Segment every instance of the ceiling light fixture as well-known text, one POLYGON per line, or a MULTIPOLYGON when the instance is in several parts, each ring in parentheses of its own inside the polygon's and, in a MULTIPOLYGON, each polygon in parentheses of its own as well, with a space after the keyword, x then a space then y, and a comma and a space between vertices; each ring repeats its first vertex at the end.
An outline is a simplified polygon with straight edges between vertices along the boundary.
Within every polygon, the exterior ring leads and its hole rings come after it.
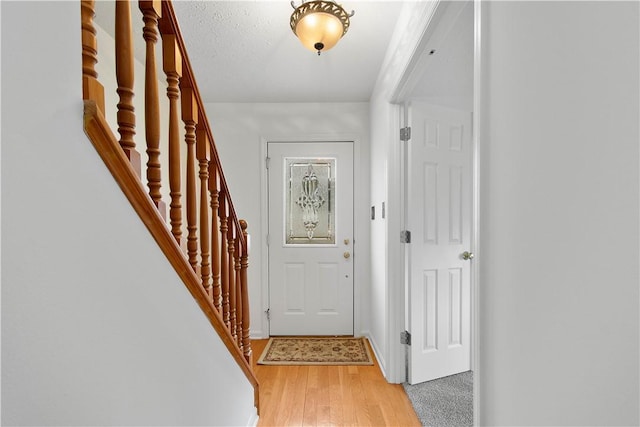
POLYGON ((296 8, 293 0, 290 5, 295 9, 290 18, 290 25, 293 32, 300 40, 305 47, 313 51, 317 51, 318 55, 323 51, 331 49, 343 36, 347 31, 350 25, 350 19, 354 14, 354 10, 349 14, 339 5, 332 0, 316 0, 308 1, 302 0, 302 4, 296 8))

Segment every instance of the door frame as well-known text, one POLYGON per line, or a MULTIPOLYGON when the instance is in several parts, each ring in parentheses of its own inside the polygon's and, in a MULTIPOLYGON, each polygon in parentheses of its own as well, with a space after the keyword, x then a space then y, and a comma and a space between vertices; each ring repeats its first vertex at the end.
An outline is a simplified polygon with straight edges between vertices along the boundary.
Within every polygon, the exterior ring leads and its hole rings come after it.
MULTIPOLYGON (((396 383, 398 379, 406 378, 408 363, 406 345, 400 344, 399 335, 405 328, 408 314, 406 310, 407 288, 407 257, 406 248, 396 237, 402 229, 406 229, 407 220, 406 205, 406 178, 405 163, 406 151, 399 140, 390 150, 388 187, 402 189, 393 197, 399 204, 391 203, 391 194, 389 194, 389 218, 397 218, 388 224, 389 269, 387 276, 387 290, 389 297, 389 315, 387 327, 387 334, 389 343, 389 378, 396 383), (400 282, 405 286, 393 286, 400 282)), ((480 166, 481 123, 485 118, 482 93, 482 6, 483 0, 471 0, 474 8, 473 13, 474 36, 473 65, 472 160, 472 222, 470 250, 475 254, 470 273, 471 287, 471 368, 474 373, 473 390, 473 418, 474 426, 480 425, 481 383, 482 379, 479 348, 481 343, 479 302, 481 286, 481 232, 479 228, 481 211, 480 188, 481 171, 480 166)), ((405 126, 406 118, 404 106, 425 62, 424 51, 443 15, 443 0, 438 0, 421 31, 420 39, 408 62, 407 66, 390 98, 394 113, 393 122, 398 124, 397 128, 405 126)))
POLYGON ((368 222, 358 220, 358 218, 367 218, 368 208, 369 188, 365 185, 368 181, 369 167, 368 163, 362 162, 363 155, 368 160, 368 150, 363 154, 362 135, 350 133, 333 133, 319 134, 315 133, 306 135, 266 135, 260 137, 261 181, 260 186, 260 194, 262 242, 261 270, 260 274, 262 299, 260 303, 262 315, 260 319, 252 319, 252 323, 260 323, 261 338, 268 338, 270 327, 266 312, 269 307, 269 248, 266 237, 269 231, 268 216, 268 175, 266 166, 267 148, 268 143, 286 143, 349 142, 353 144, 353 190, 354 194, 353 217, 353 246, 352 250, 353 274, 353 330, 354 336, 363 335, 368 337, 368 331, 362 331, 363 322, 361 318, 363 310, 363 283, 367 283, 370 273, 370 262, 366 248, 370 239, 368 222))

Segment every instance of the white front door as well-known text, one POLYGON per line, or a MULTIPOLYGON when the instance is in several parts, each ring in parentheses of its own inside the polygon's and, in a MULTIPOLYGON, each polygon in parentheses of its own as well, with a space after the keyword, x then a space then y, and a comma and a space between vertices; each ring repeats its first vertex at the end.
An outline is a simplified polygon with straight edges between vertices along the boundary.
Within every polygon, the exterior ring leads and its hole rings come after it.
POLYGON ((409 120, 412 133, 408 148, 408 171, 407 198, 408 228, 411 232, 409 263, 409 300, 411 341, 409 383, 414 384, 470 370, 470 306, 470 260, 463 259, 463 253, 470 250, 471 225, 472 181, 471 114, 413 102, 409 109, 409 120))
POLYGON ((270 335, 353 335, 353 142, 296 143, 282 142, 273 143, 268 142, 269 214, 269 301, 270 335))

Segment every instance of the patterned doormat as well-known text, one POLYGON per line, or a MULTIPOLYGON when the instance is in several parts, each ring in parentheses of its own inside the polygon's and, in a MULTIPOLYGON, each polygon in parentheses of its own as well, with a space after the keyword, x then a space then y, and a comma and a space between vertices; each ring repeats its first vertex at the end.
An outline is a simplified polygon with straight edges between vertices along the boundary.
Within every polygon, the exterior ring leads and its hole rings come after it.
POLYGON ((333 337, 272 337, 269 341, 257 363, 264 365, 373 365, 373 361, 365 338, 333 337))

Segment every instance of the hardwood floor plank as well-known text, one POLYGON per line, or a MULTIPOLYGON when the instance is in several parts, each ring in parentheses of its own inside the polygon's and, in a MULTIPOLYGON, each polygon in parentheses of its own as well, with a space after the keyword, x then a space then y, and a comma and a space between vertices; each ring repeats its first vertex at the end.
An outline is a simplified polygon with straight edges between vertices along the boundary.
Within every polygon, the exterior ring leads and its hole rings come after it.
POLYGON ((318 406, 330 406, 330 392, 329 371, 329 366, 316 366, 317 370, 317 382, 318 388, 321 392, 318 393, 318 406))
POLYGON ((344 400, 341 382, 341 377, 339 369, 328 369, 327 380, 329 384, 329 395, 330 421, 331 425, 338 426, 345 425, 344 420, 344 405, 343 407, 344 400))
POLYGON ((297 373, 294 385, 293 394, 294 397, 290 400, 282 399, 282 402, 289 402, 291 407, 290 416, 284 425, 288 426, 303 425, 304 421, 304 413, 306 398, 307 398, 306 393, 308 374, 308 366, 297 366, 297 373))
POLYGON ((374 403, 367 405, 368 412, 371 426, 387 426, 379 404, 374 403))
MULTIPOLYGON (((260 418, 258 426, 378 426, 420 426, 420 423, 401 385, 387 383, 382 375, 376 360, 374 366, 276 366, 254 365, 255 372, 260 384, 260 418)), ((253 340, 252 345, 257 359, 269 340, 253 340)))
POLYGON ((331 409, 329 405, 317 405, 317 426, 329 426, 336 425, 331 420, 331 409))
POLYGON ((354 401, 351 389, 350 377, 347 366, 340 366, 339 369, 341 392, 343 399, 343 406, 344 426, 357 426, 357 420, 354 401))
POLYGON ((317 418, 318 396, 319 392, 318 387, 318 373, 317 366, 308 366, 307 369, 308 373, 305 396, 305 402, 303 418, 303 426, 317 426, 317 418))
POLYGON ((359 375, 360 367, 356 366, 350 366, 347 368, 356 368, 347 370, 350 371, 348 375, 350 387, 349 387, 352 394, 353 401, 356 417, 356 422, 358 426, 369 426, 371 425, 367 402, 365 396, 362 381, 362 376, 359 375))

